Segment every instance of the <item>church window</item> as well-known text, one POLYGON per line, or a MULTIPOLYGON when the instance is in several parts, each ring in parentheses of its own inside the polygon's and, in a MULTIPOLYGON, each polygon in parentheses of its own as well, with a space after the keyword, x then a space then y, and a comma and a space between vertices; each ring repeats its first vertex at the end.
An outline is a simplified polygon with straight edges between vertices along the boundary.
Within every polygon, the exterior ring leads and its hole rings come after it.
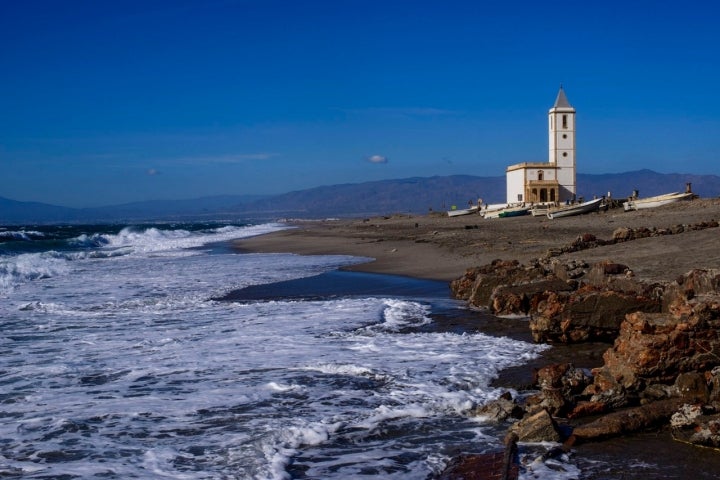
POLYGON ((562 137, 564 139, 568 138, 567 137, 567 134, 563 134, 562 137))
POLYGON ((544 172, 541 170, 540 169, 537 173, 538 180, 541 181, 544 179, 544 172))
POLYGON ((567 152, 563 152, 562 156, 565 157, 567 157, 567 152))
POLYGON ((562 128, 567 129, 568 127, 567 119, 567 115, 563 115, 562 118, 562 128))

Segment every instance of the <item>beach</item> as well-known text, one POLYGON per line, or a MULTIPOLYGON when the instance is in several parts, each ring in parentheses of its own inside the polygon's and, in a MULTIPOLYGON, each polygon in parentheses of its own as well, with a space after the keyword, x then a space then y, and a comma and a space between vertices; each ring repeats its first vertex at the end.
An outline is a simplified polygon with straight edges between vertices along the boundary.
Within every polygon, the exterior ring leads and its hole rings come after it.
MULTIPOLYGON (((529 216, 500 219, 485 219, 477 215, 450 218, 439 214, 416 216, 398 214, 361 219, 299 220, 291 222, 295 228, 237 241, 234 247, 243 252, 285 252, 303 255, 339 254, 367 257, 368 262, 342 267, 347 270, 396 275, 449 282, 461 276, 467 268, 490 263, 493 259, 516 260, 525 263, 547 255, 549 250, 569 245, 581 236, 590 234, 601 240, 610 240, 618 229, 670 229, 675 233, 655 236, 558 255, 559 260, 582 260, 590 264, 607 260, 627 265, 638 278, 650 281, 668 282, 694 268, 720 268, 720 250, 717 242, 720 229, 715 227, 696 229, 690 227, 720 220, 720 199, 696 199, 653 209, 625 213, 622 208, 555 220, 529 216)), ((711 478, 716 468, 720 468, 720 457, 712 450, 700 449, 672 441, 668 431, 630 436, 580 447, 578 461, 584 473, 583 478, 624 478, 625 465, 642 465, 641 470, 655 478, 711 478), (610 470, 594 471, 593 462, 599 460, 610 470)), ((521 387, 531 376, 532 368, 556 362, 570 361, 581 367, 591 368, 602 364, 602 353, 609 345, 578 345, 555 347, 525 366, 512 368, 502 372, 496 384, 514 388, 521 387)), ((492 327, 494 335, 503 335, 503 324, 501 320, 492 327)), ((528 338, 516 328, 508 330, 506 334, 518 338, 528 338)))
MULTIPOLYGON (((434 280, 450 281, 460 277, 467 268, 489 263, 495 259, 511 260, 516 259, 523 263, 546 255, 549 249, 567 246, 585 233, 607 241, 618 228, 669 228, 681 225, 691 225, 720 219, 720 199, 696 199, 647 210, 624 212, 621 208, 554 220, 527 215, 522 217, 486 219, 478 215, 448 217, 440 213, 417 216, 397 214, 380 217, 316 221, 298 220, 290 222, 296 228, 238 241, 235 246, 242 251, 295 253, 304 255, 339 254, 367 257, 374 260, 347 268, 356 271, 401 275, 434 280)), ((608 260, 627 265, 639 278, 654 281, 669 281, 693 268, 720 268, 720 251, 717 247, 718 228, 699 230, 648 238, 560 255, 560 259, 581 259, 591 263, 608 260)))

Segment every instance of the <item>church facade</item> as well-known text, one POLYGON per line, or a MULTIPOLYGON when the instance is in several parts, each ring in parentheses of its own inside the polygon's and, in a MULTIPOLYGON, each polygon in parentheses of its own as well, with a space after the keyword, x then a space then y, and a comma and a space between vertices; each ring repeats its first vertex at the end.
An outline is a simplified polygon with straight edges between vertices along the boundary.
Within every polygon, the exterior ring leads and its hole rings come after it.
POLYGON ((506 171, 507 193, 507 203, 563 203, 574 201, 576 197, 576 135, 575 110, 568 101, 564 91, 561 86, 554 104, 548 113, 549 147, 549 157, 548 162, 527 162, 509 166, 506 171))

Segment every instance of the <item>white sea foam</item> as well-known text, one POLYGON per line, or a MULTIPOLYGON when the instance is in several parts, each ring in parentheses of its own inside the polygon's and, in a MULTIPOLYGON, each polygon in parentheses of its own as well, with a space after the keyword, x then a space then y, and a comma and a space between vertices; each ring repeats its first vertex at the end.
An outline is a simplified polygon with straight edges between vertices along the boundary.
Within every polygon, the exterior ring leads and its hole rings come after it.
POLYGON ((215 253, 186 255, 157 255, 149 244, 152 237, 167 251, 197 247, 197 236, 204 242, 236 237, 244 231, 229 228, 209 234, 148 232, 122 233, 102 248, 133 248, 130 253, 115 257, 72 259, 55 258, 59 267, 41 281, 19 282, 0 304, 0 328, 3 413, 8 421, 0 423, 0 438, 4 438, 2 464, 21 470, 28 477, 75 475, 83 478, 111 471, 117 478, 290 478, 303 468, 311 478, 349 478, 369 473, 385 478, 425 478, 443 463, 433 455, 453 445, 492 441, 483 432, 486 426, 465 417, 471 407, 499 394, 489 384, 500 370, 534 356, 544 347, 480 334, 464 335, 431 331, 431 306, 424 302, 392 298, 340 298, 322 301, 283 301, 230 303, 211 300, 231 289, 314 275, 358 260, 350 257, 215 253), (42 461, 43 456, 54 456, 56 461, 42 461))
POLYGON ((0 257, 0 296, 22 283, 35 280, 50 278, 55 276, 64 274, 69 271, 69 267, 65 259, 56 255, 50 251, 43 253, 28 253, 15 256, 0 257))
POLYGON ((44 236, 43 232, 35 231, 19 230, 21 231, 0 231, 0 238, 9 238, 26 241, 32 241, 31 236, 40 237, 44 236))

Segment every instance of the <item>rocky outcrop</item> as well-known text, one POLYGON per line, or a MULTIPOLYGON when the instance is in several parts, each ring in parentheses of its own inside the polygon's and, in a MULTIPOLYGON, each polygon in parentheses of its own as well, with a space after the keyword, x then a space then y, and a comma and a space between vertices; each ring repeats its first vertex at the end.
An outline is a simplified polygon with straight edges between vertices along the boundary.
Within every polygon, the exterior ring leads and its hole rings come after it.
MULTIPOLYGON (((627 266, 607 261, 589 267, 583 263, 535 262, 527 267, 515 262, 497 262, 471 271, 454 283, 454 291, 463 293, 466 299, 495 313, 517 313, 530 315, 530 327, 535 341, 568 343, 592 340, 613 341, 603 356, 603 365, 588 371, 576 368, 571 364, 552 365, 538 370, 536 377, 537 394, 527 397, 522 419, 510 429, 524 441, 560 441, 565 438, 554 419, 562 416, 576 423, 571 440, 589 441, 667 424, 673 417, 673 428, 677 437, 689 442, 720 448, 720 270, 693 270, 666 284, 651 284, 636 280, 627 266), (678 420, 694 409, 701 413, 684 424, 678 420), (601 415, 598 420, 583 424, 583 417, 601 415)), ((499 403, 487 407, 482 414, 502 421, 519 416, 516 401, 501 398, 499 403)), ((617 232, 619 238, 653 234, 641 230, 617 232)))
POLYGON ((531 317, 529 325, 535 342, 562 343, 573 343, 589 341, 612 341, 617 335, 620 326, 626 314, 639 311, 648 312, 659 312, 661 308, 660 299, 652 296, 645 292, 625 292, 597 286, 588 285, 570 293, 549 293, 531 317))
MULTIPOLYGON (((613 345, 603 354, 603 365, 589 371, 575 368, 571 363, 550 365, 537 370, 535 377, 536 394, 527 397, 523 419, 510 429, 526 441, 548 440, 559 441, 566 439, 554 419, 564 417, 575 423, 570 441, 591 441, 672 423, 675 438, 701 445, 720 448, 720 272, 712 270, 693 270, 663 289, 664 297, 655 299, 655 307, 661 306, 664 311, 625 313, 613 345), (588 415, 599 416, 594 422, 582 423, 588 415)), ((584 291, 609 295, 601 287, 587 285, 570 294, 562 294, 570 297, 584 291)), ((557 303, 564 309, 574 302, 557 303)))
POLYGON ((594 370, 594 384, 587 389, 592 401, 604 403, 614 408, 639 402, 642 394, 649 386, 656 384, 664 385, 673 384, 679 379, 686 382, 678 387, 683 391, 697 390, 697 386, 691 387, 692 382, 697 383, 697 377, 692 380, 680 374, 695 372, 705 375, 720 364, 720 303, 699 303, 689 316, 667 313, 653 314, 635 313, 627 315, 621 326, 619 335, 612 348, 604 354, 604 365, 594 370))
MULTIPOLYGON (((451 282, 450 287, 454 297, 466 301, 471 305, 482 308, 490 308, 494 302, 496 290, 509 289, 509 296, 522 297, 522 289, 527 288, 533 290, 538 290, 537 283, 547 283, 556 280, 542 265, 538 264, 527 266, 522 265, 517 261, 494 260, 490 264, 474 268, 468 269, 464 276, 451 282)), ((523 305, 528 302, 524 299, 520 301, 506 300, 506 304, 517 304, 517 310, 510 310, 506 313, 522 313, 523 305)), ((566 288, 564 283, 552 283, 552 288, 566 288)), ((499 313, 496 309, 492 311, 499 313)))
POLYGON ((604 414, 597 421, 576 426, 573 435, 580 441, 596 440, 661 425, 667 425, 671 418, 674 435, 681 440, 706 446, 720 447, 720 317, 720 272, 712 270, 695 270, 679 278, 665 289, 664 311, 657 313, 634 312, 626 314, 614 343, 603 355, 604 365, 592 370, 592 381, 587 383, 582 392, 576 387, 583 382, 568 382, 567 372, 573 371, 567 364, 545 367, 538 376, 539 393, 527 401, 543 406, 548 412, 577 420, 589 415, 604 414))
POLYGON ((497 260, 488 265, 468 270, 464 276, 452 282, 451 289, 455 297, 466 300, 472 306, 487 309, 495 315, 527 315, 531 316, 530 327, 535 341, 571 343, 587 341, 613 341, 625 314, 636 311, 659 312, 661 308, 661 287, 655 284, 646 284, 633 278, 627 266, 611 262, 600 263, 590 268, 583 262, 537 261, 528 266, 497 260))

